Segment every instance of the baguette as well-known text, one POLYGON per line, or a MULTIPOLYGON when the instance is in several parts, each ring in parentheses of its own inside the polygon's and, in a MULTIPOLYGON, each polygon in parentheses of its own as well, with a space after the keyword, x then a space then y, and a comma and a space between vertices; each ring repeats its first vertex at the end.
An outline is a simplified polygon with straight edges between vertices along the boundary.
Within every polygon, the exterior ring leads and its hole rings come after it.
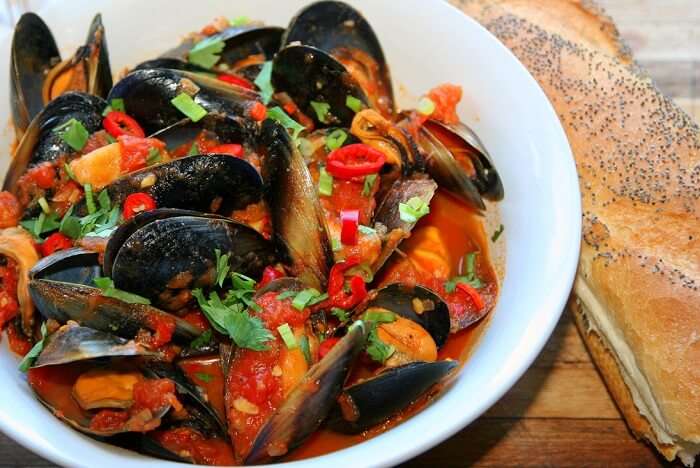
POLYGON ((690 467, 700 450, 700 129, 688 116, 657 90, 651 81, 630 66, 619 39, 578 28, 583 23, 595 25, 594 15, 575 13, 573 27, 561 26, 561 13, 541 13, 541 5, 571 13, 576 1, 464 0, 460 6, 506 44, 531 72, 551 101, 566 132, 576 160, 582 196, 583 232, 580 262, 570 305, 589 349, 630 428, 637 437, 650 441, 669 461, 677 457, 690 467))

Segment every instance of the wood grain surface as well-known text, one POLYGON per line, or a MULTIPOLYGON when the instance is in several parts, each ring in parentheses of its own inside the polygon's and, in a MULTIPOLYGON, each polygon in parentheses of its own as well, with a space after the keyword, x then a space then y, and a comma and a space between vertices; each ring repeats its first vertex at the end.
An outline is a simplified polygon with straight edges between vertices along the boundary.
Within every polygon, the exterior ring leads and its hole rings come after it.
MULTIPOLYGON (((585 467, 614 466, 654 467, 666 465, 650 447, 635 440, 627 429, 587 353, 570 316, 565 314, 545 348, 533 366, 506 395, 473 424, 442 444, 404 465, 408 467, 509 466, 558 466, 585 467)), ((647 69, 663 91, 700 122, 700 0, 598 0, 616 21, 623 37, 634 52, 638 62, 647 69)), ((31 453, 0 434, 0 467, 48 467, 54 465, 31 453)))

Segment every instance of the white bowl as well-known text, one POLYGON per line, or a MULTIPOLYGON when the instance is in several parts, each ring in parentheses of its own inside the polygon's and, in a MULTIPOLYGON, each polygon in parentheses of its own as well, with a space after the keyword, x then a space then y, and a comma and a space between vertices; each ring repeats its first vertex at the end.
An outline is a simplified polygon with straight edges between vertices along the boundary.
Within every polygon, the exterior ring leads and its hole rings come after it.
MULTIPOLYGON (((494 158, 504 183, 506 196, 500 205, 507 243, 506 273, 499 302, 489 325, 458 379, 443 395, 409 421, 367 442, 325 456, 293 463, 288 466, 322 467, 388 466, 397 464, 438 444, 474 420, 503 395, 527 369, 546 342, 559 317, 569 293, 578 258, 581 214, 577 176, 567 140, 553 109, 533 78, 508 50, 476 22, 440 0, 352 0, 371 22, 384 48, 396 85, 402 85, 407 92, 398 92, 399 97, 416 96, 441 82, 461 83, 466 95, 459 109, 460 115, 480 136, 494 158)), ((101 11, 106 28, 111 62, 115 73, 174 45, 185 31, 197 30, 216 15, 237 16, 242 15, 285 26, 305 0, 253 0, 193 2, 189 0, 110 1, 73 0, 46 4, 38 11, 51 27, 64 54, 71 54, 84 39, 91 16, 101 11)), ((61 465, 109 468, 153 466, 154 460, 92 440, 66 427, 37 402, 17 368, 17 361, 3 344, 0 354, 0 429, 25 447, 61 465)), ((2 37, 1 77, 7 77, 11 36, 2 37)), ((0 102, 8 103, 8 84, 0 85, 0 102)), ((1 148, 10 148, 10 131, 0 138, 1 148)), ((0 121, 9 121, 8 106, 1 106, 0 121)), ((172 466, 162 460, 158 466, 172 466)))

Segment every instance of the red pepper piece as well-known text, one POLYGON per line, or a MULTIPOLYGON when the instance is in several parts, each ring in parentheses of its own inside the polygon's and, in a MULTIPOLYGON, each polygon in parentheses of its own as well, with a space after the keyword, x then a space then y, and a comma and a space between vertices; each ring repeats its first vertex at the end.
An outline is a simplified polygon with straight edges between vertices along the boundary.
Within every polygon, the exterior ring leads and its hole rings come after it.
POLYGON ((149 211, 155 209, 157 205, 154 199, 146 193, 139 192, 129 195, 125 200, 123 208, 123 216, 125 220, 129 220, 137 214, 144 211, 149 211))
POLYGON ((331 269, 329 276, 328 287, 328 294, 332 297, 342 292, 345 280, 344 273, 347 270, 359 264, 360 260, 359 256, 351 256, 341 262, 336 263, 331 269))
POLYGON ((477 310, 478 311, 482 310, 485 305, 483 299, 477 290, 468 284, 458 282, 455 287, 457 288, 465 293, 472 301, 477 310))
POLYGON ((336 337, 328 338, 319 345, 319 358, 323 358, 341 339, 336 337))
POLYGON ((221 74, 217 76, 218 80, 225 82, 229 84, 241 87, 246 89, 253 90, 254 88, 253 84, 247 80, 243 78, 234 75, 226 74, 221 74))
POLYGON ((359 214, 359 210, 341 210, 340 217, 341 215, 341 242, 345 245, 356 245, 358 241, 359 214))
POLYGON ((59 250, 67 249, 73 246, 71 239, 61 233, 57 232, 50 235, 39 247, 43 256, 46 257, 59 250))
POLYGON ((244 150, 241 144, 222 144, 209 148, 206 152, 211 153, 228 154, 237 157, 242 157, 244 154, 244 150))
POLYGON ((343 179, 350 179, 356 177, 360 177, 379 172, 386 161, 386 156, 381 152, 365 144, 358 143, 345 146, 332 151, 327 157, 326 170, 334 176, 343 179))
POLYGON ((250 108, 249 112, 252 119, 260 122, 266 119, 267 113, 267 109, 265 105, 260 102, 256 101, 250 108))
POLYGON ((349 309, 357 305, 367 296, 367 292, 364 280, 360 275, 354 275, 349 278, 350 294, 347 294, 344 290, 345 279, 344 272, 361 262, 359 256, 352 256, 345 260, 334 265, 331 270, 328 283, 328 292, 329 298, 323 305, 330 304, 331 307, 338 307, 344 309, 349 309))
POLYGON ((264 287, 272 281, 285 276, 285 273, 272 266, 267 266, 263 271, 261 280, 257 286, 258 289, 264 287))
POLYGON ((110 111, 103 120, 103 125, 106 131, 115 138, 124 135, 133 136, 143 138, 145 137, 145 133, 136 120, 124 113, 119 111, 110 111))

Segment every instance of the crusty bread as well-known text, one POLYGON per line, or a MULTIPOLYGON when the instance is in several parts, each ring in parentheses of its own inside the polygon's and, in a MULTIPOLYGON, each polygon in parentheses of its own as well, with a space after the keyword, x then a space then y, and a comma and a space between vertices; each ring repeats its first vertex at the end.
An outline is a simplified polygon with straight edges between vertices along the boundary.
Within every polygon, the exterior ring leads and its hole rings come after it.
MULTIPOLYGON (((537 79, 557 111, 575 155, 582 193, 583 235, 580 265, 574 289, 576 313, 589 349, 633 432, 653 443, 669 460, 677 456, 690 466, 700 449, 700 129, 687 115, 665 97, 645 78, 617 58, 612 40, 599 51, 587 32, 577 41, 574 28, 561 27, 561 15, 540 12, 540 5, 571 11, 571 1, 549 2, 542 0, 530 2, 531 9, 521 0, 464 0, 461 7, 490 30, 509 47, 537 79), (556 32, 566 31, 566 38, 556 32)), ((581 24, 579 14, 575 24, 581 24)))

